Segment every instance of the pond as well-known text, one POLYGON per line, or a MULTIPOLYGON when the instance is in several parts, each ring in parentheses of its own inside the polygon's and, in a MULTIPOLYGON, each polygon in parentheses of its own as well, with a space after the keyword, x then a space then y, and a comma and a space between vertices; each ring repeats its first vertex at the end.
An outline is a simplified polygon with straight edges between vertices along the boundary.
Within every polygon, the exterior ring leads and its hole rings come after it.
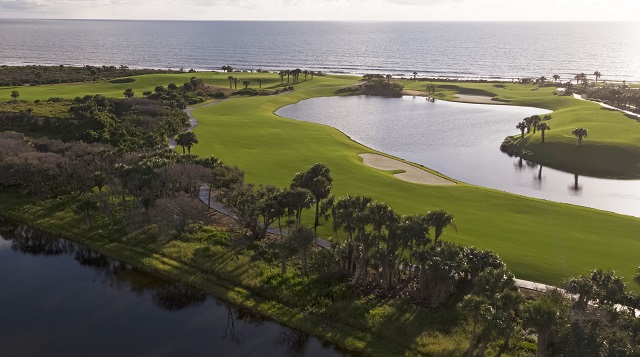
POLYGON ((505 136, 517 134, 516 124, 525 117, 550 113, 538 108, 499 105, 473 104, 442 101, 430 102, 422 97, 387 98, 364 96, 346 96, 308 99, 279 109, 276 114, 285 117, 328 125, 339 129, 354 140, 372 148, 428 167, 460 181, 526 196, 590 207, 640 217, 640 180, 611 180, 580 176, 549 168, 506 155, 498 149, 505 136))
POLYGON ((164 280, 142 272, 78 244, 38 233, 25 226, 16 226, 0 219, 0 344, 3 356, 179 356, 347 356, 346 352, 338 352, 335 347, 307 334, 283 326, 217 299, 189 286, 164 280))

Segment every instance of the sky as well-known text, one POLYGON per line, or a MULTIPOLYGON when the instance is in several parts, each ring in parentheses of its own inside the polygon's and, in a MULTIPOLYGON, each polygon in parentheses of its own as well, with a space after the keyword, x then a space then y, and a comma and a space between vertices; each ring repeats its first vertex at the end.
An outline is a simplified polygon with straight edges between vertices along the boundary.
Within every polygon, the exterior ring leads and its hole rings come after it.
POLYGON ((0 0, 0 18, 37 18, 125 19, 174 20, 288 20, 381 21, 639 21, 640 1, 635 0, 431 0, 0 0))

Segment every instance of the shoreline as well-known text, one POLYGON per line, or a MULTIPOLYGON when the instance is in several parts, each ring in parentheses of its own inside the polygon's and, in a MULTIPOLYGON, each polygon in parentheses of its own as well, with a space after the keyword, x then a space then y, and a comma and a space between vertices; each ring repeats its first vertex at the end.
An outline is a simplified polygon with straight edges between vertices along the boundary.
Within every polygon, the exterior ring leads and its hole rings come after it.
MULTIPOLYGON (((312 65, 297 64, 286 67, 270 67, 257 65, 249 67, 234 67, 234 72, 227 72, 222 70, 217 67, 213 68, 199 68, 186 66, 182 67, 124 65, 131 69, 141 70, 145 69, 165 71, 171 71, 179 73, 189 73, 190 68, 199 73, 268 73, 277 74, 279 71, 294 68, 307 68, 312 71, 320 72, 324 75, 351 76, 356 76, 360 77, 366 74, 391 74, 394 79, 398 79, 411 80, 413 76, 413 70, 391 69, 387 71, 382 71, 377 69, 350 71, 339 69, 329 69, 312 65), (257 72, 258 69, 262 69, 262 72, 257 72), (181 68, 184 72, 179 72, 181 68)), ((474 75, 464 76, 448 75, 444 73, 440 74, 436 74, 431 75, 417 76, 418 81, 440 81, 456 83, 489 83, 493 82, 508 83, 517 82, 523 78, 527 78, 536 77, 536 75, 521 76, 474 75)), ((57 63, 53 62, 45 63, 33 63, 5 62, 0 65, 12 67, 45 66, 86 67, 85 66, 103 67, 104 63, 86 63, 82 64, 78 63, 57 63)), ((601 79, 609 83, 615 83, 640 84, 640 80, 610 79, 601 79)), ((114 65, 112 66, 119 66, 122 64, 114 65)))

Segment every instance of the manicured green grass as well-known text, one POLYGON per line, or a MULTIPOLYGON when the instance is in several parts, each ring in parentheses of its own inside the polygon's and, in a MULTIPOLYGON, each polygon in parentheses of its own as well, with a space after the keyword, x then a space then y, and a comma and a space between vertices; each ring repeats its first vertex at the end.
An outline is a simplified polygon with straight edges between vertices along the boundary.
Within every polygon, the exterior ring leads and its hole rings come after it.
MULTIPOLYGON (((611 178, 636 179, 640 178, 640 122, 635 118, 631 118, 620 112, 606 109, 595 103, 580 100, 567 96, 560 97, 552 94, 556 89, 552 87, 539 88, 535 85, 483 83, 456 83, 403 81, 407 89, 424 90, 427 84, 436 84, 441 89, 437 92, 443 99, 455 100, 454 94, 458 93, 487 95, 514 105, 539 107, 553 111, 552 118, 548 123, 552 130, 545 132, 545 143, 542 143, 540 133, 526 135, 524 140, 518 144, 524 151, 524 157, 544 165, 584 175, 611 178), (578 145, 577 138, 570 133, 577 127, 583 127, 589 131, 589 135, 582 145, 578 145)), ((514 135, 519 132, 515 127, 518 121, 514 121, 514 135)))
MULTIPOLYGON (((615 269, 629 280, 640 262, 637 254, 640 244, 637 234, 640 229, 640 219, 579 207, 528 198, 464 184, 453 186, 427 186, 408 183, 394 178, 390 174, 363 165, 357 154, 373 151, 352 141, 338 130, 325 126, 278 117, 272 113, 280 107, 310 97, 332 95, 338 87, 356 80, 343 77, 325 77, 309 81, 292 93, 273 97, 233 98, 209 107, 197 109, 192 112, 200 122, 195 131, 201 141, 191 151, 201 156, 214 155, 231 165, 237 165, 245 171, 247 182, 288 186, 295 173, 306 169, 316 162, 323 162, 331 168, 334 179, 334 194, 340 196, 348 193, 366 195, 388 203, 400 213, 424 212, 438 208, 445 209, 456 217, 458 232, 446 232, 447 239, 496 251, 519 278, 558 285, 564 278, 586 273, 596 267, 615 269)), ((554 103, 560 109, 564 103, 573 103, 573 99, 552 97, 547 101, 539 99, 540 103, 554 103)), ((333 234, 327 225, 320 230, 324 237, 333 234)), ((515 101, 521 93, 515 93, 504 97, 515 101)), ((561 120, 555 117, 550 123, 552 127, 561 120)))

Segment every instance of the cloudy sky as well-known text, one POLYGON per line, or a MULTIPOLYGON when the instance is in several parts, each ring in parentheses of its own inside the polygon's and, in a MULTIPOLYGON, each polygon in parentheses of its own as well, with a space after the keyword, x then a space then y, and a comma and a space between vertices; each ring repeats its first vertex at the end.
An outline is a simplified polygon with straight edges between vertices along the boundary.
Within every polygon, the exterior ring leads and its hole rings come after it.
POLYGON ((637 21, 640 13, 640 1, 634 0, 422 0, 0 0, 0 18, 79 18, 102 19, 158 19, 181 20, 353 20, 376 21, 591 21, 597 20, 612 21, 637 21))

